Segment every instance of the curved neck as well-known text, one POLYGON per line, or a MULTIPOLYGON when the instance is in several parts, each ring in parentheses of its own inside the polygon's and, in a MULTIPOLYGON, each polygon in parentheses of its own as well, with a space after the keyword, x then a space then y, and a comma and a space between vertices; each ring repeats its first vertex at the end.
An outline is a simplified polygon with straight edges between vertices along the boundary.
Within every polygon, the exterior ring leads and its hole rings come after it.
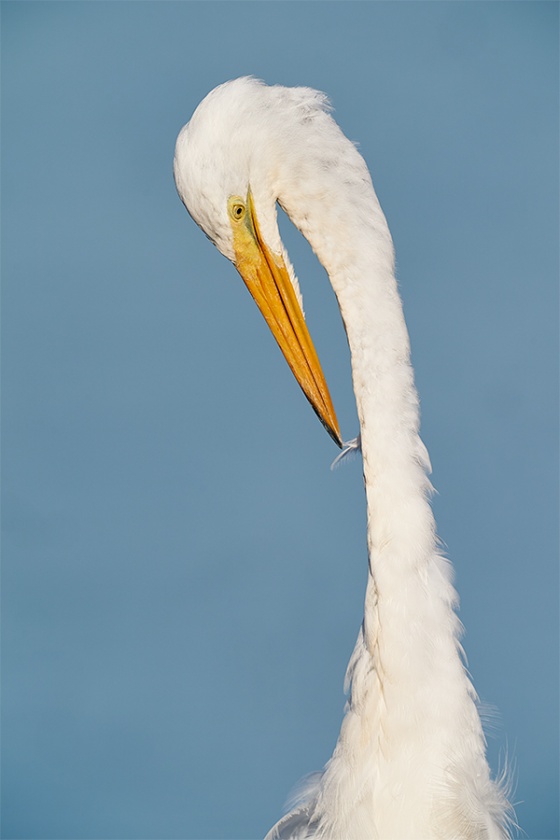
POLYGON ((429 459, 419 436, 419 405, 410 358, 409 340, 394 271, 393 245, 386 221, 368 175, 364 179, 363 172, 357 183, 339 188, 335 211, 310 201, 296 223, 308 239, 328 273, 339 304, 350 347, 353 383, 360 426, 365 484, 368 506, 368 544, 372 571, 381 555, 391 546, 400 567, 417 564, 420 556, 432 555, 435 544, 433 515, 427 500, 431 487, 426 475, 429 459), (320 227, 310 222, 318 215, 323 223, 320 227))
POLYGON ((451 582, 451 567, 437 552, 434 519, 428 500, 431 486, 426 474, 430 459, 419 437, 419 406, 410 359, 409 341, 395 278, 391 237, 371 184, 365 184, 352 211, 350 202, 336 222, 336 236, 324 226, 320 235, 307 219, 313 218, 312 207, 298 223, 327 270, 338 299, 351 351, 353 382, 359 416, 367 503, 369 570, 362 629, 347 671, 349 701, 335 753, 325 769, 317 796, 316 813, 332 837, 381 838, 502 837, 503 802, 489 778, 484 741, 473 690, 460 658, 460 625, 454 611, 456 595, 451 582), (472 815, 464 810, 460 798, 466 790, 476 806, 472 815), (443 805, 434 792, 445 790, 443 805), (468 825, 470 834, 458 829, 460 825, 468 825), (331 805, 345 801, 343 810, 331 805), (489 812, 496 810, 496 822, 489 812))

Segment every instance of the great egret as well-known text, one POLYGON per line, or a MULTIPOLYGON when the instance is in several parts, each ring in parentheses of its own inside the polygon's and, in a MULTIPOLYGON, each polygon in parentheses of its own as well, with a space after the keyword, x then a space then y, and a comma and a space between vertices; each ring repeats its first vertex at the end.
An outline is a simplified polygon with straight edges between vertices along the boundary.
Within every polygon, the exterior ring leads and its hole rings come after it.
POLYGON ((225 256, 234 263, 265 318, 299 384, 333 440, 341 447, 341 436, 327 386, 304 319, 298 282, 280 238, 276 217, 276 201, 310 243, 329 276, 339 304, 350 347, 353 382, 359 418, 366 494, 369 570, 363 623, 345 676, 349 696, 338 741, 329 763, 305 785, 296 807, 267 834, 268 840, 307 838, 338 840, 500 840, 508 837, 509 805, 501 783, 491 780, 475 692, 463 665, 450 564, 439 554, 429 496, 429 457, 419 435, 418 401, 409 354, 409 340, 395 278, 392 240, 363 158, 331 117, 325 95, 311 89, 269 86, 252 78, 240 78, 217 87, 204 99, 177 138, 174 167, 177 190, 191 216, 225 256))

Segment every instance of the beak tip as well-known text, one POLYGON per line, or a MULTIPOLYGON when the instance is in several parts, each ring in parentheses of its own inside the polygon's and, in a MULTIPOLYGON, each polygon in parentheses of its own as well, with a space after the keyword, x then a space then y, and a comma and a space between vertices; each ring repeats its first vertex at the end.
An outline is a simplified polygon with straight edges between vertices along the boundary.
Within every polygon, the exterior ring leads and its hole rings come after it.
POLYGON ((325 429, 333 441, 339 449, 343 449, 343 443, 339 429, 337 423, 332 423, 326 420, 319 414, 319 419, 320 419, 325 429))

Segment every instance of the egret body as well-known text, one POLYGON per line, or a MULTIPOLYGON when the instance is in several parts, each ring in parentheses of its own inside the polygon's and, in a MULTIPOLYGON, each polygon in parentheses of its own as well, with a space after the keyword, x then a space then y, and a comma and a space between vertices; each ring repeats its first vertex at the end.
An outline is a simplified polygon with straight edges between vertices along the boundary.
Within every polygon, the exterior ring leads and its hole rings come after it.
POLYGON ((359 419, 367 506, 368 574, 363 623, 346 674, 348 700, 337 745, 327 765, 306 787, 296 807, 269 832, 267 840, 322 838, 329 840, 495 840, 508 838, 508 802, 500 785, 490 777, 475 692, 462 661, 450 563, 439 553, 430 503, 429 458, 419 435, 419 406, 410 359, 408 335, 396 282, 392 239, 363 158, 332 119, 325 96, 308 88, 271 87, 251 78, 242 78, 217 87, 204 99, 178 137, 175 156, 175 176, 178 192, 189 213, 223 254, 235 264, 268 323, 302 389, 333 440, 341 446, 340 431, 327 386, 304 320, 299 285, 280 238, 276 215, 277 202, 310 243, 327 272, 338 301, 350 346, 353 383, 359 419))

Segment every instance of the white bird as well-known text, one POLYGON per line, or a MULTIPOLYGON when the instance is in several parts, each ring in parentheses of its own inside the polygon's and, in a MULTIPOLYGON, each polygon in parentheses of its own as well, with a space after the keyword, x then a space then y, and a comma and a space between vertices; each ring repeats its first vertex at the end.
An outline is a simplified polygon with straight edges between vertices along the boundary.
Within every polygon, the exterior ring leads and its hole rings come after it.
POLYGON ((439 551, 430 503, 429 457, 419 435, 419 406, 410 359, 408 336, 396 283, 392 239, 363 158, 330 116, 327 98, 313 89, 269 86, 250 77, 223 83, 206 96, 178 137, 173 168, 178 192, 189 213, 215 245, 236 266, 264 316, 300 386, 332 438, 340 447, 342 439, 326 383, 305 323, 299 285, 280 238, 276 215, 277 202, 308 240, 328 274, 340 308, 350 346, 353 383, 359 419, 367 506, 368 576, 363 623, 346 674, 348 699, 337 745, 328 764, 305 784, 295 807, 267 834, 267 840, 318 838, 326 840, 495 840, 509 837, 510 811, 504 785, 490 776, 476 695, 463 663, 451 567, 439 551))

